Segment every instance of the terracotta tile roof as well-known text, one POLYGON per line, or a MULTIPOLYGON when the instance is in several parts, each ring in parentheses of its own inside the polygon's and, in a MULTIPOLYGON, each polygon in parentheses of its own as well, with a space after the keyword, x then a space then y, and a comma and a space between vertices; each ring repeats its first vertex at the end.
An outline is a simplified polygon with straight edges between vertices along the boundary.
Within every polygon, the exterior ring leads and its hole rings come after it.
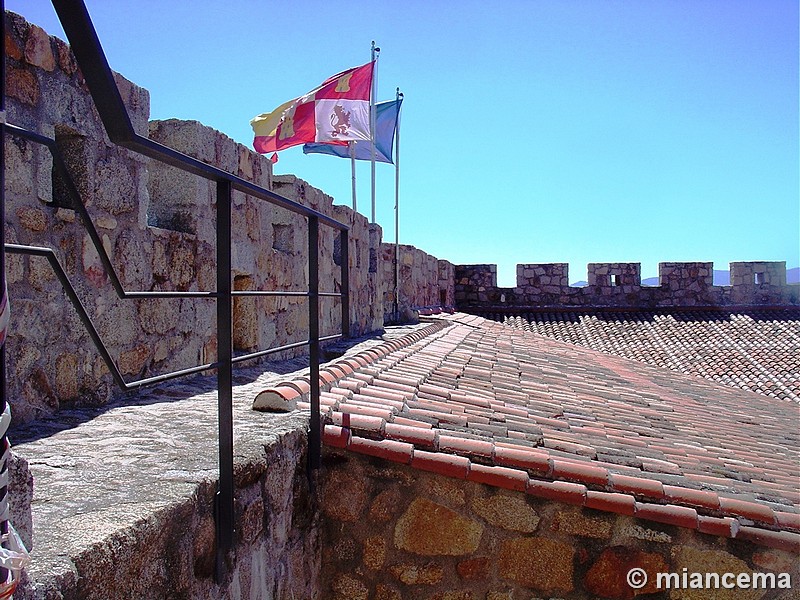
MULTIPOLYGON (((800 405, 733 388, 547 338, 478 317, 458 314, 441 316, 417 332, 338 361, 363 366, 341 377, 333 366, 326 370, 338 379, 323 386, 324 444, 446 475, 525 492, 536 496, 793 550, 800 550, 800 405)), ((295 392, 303 380, 278 385, 273 389, 295 392)))
POLYGON ((597 350, 685 373, 704 377, 726 385, 747 389, 769 396, 800 402, 800 307, 790 308, 727 310, 722 308, 710 310, 693 309, 606 311, 587 313, 556 311, 525 312, 515 315, 499 314, 483 315, 521 329, 597 350))

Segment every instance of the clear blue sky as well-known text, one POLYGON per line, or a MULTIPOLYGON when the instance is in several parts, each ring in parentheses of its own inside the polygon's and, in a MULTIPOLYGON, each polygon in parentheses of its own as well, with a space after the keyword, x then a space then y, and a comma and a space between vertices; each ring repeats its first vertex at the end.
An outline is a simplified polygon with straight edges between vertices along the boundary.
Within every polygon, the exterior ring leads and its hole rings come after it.
MULTIPOLYGON (((800 165, 798 125, 798 0, 671 0, 373 1, 196 0, 86 0, 112 68, 151 91, 151 118, 196 119, 249 146, 253 139, 248 120, 310 90, 333 73, 368 61, 371 39, 381 47, 377 100, 392 99, 397 85, 405 93, 401 131, 401 241, 456 263, 498 263, 500 285, 513 285, 518 262, 570 262, 570 281, 585 279, 586 262, 641 261, 644 278, 656 275, 658 261, 713 261, 719 270, 738 260, 785 260, 790 269, 800 262, 800 165)), ((305 156, 299 147, 281 152, 275 173, 293 173, 332 195, 337 203, 350 204, 350 164, 345 160, 321 155, 305 156)), ((378 164, 378 217, 386 241, 394 241, 394 168, 378 164)), ((51 4, 43 0, 8 0, 5 6, 63 38, 51 4)), ((358 209, 369 216, 369 163, 358 163, 358 209)))

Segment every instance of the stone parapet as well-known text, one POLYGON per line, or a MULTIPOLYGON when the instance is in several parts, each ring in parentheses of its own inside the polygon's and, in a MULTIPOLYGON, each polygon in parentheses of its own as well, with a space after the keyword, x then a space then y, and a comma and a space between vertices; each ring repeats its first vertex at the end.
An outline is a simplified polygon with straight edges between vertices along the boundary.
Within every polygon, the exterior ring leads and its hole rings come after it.
MULTIPOLYGON (((12 466, 12 503, 31 491, 24 478, 33 475, 36 494, 31 501, 34 551, 14 597, 18 600, 69 598, 88 600, 179 598, 224 598, 235 600, 319 598, 320 530, 307 468, 308 413, 266 414, 250 410, 252 398, 270 376, 251 368, 246 372, 249 383, 234 388, 235 458, 234 551, 229 554, 222 570, 217 570, 214 511, 218 477, 217 440, 217 394, 201 377, 140 391, 134 402, 116 403, 102 410, 81 407, 18 429, 14 439, 19 457, 12 466)), ((14 518, 30 537, 30 512, 27 520, 14 518)))
POLYGON ((713 262, 664 262, 659 264, 659 286, 642 285, 640 263, 592 263, 588 265, 587 284, 582 286, 569 286, 569 266, 565 263, 533 264, 517 264, 517 285, 513 288, 498 287, 496 283, 496 265, 456 265, 455 270, 455 298, 457 308, 467 311, 491 307, 523 307, 574 308, 613 307, 628 308, 741 306, 794 306, 800 303, 800 284, 787 284, 785 262, 730 262, 732 286, 713 286, 713 262))
POLYGON ((410 245, 383 243, 381 247, 380 276, 383 286, 383 296, 384 318, 386 322, 402 322, 416 319, 415 310, 426 307, 454 306, 453 284, 454 266, 447 261, 441 260, 410 245), (399 258, 398 303, 397 310, 399 314, 395 314, 395 272, 396 258, 399 258))
MULTIPOLYGON (((8 121, 55 139, 125 291, 214 291, 216 284, 216 212, 214 183, 125 150, 109 141, 68 45, 8 12, 5 43, 8 50, 8 121)), ((127 381, 216 361, 215 303, 189 299, 119 300, 80 219, 46 148, 8 134, 6 138, 6 241, 52 248, 127 381)), ((45 259, 9 254, 6 274, 13 308, 7 344, 8 386, 15 426, 75 403, 103 405, 117 393, 109 374, 45 259)), ((232 173, 349 225, 350 289, 350 326, 354 336, 383 327, 382 285, 377 266, 382 230, 345 206, 333 206, 333 198, 292 175, 272 177, 272 162, 219 132, 194 121, 149 121, 149 92, 116 75, 116 81, 137 133, 232 173)), ((259 199, 234 191, 232 214, 232 265, 234 290, 308 290, 307 219, 259 199)), ((235 298, 233 337, 235 351, 265 349, 307 339, 308 305, 303 297, 235 298)), ((321 292, 341 291, 339 232, 322 224, 320 228, 319 259, 321 292)), ((321 336, 340 332, 340 300, 324 296, 320 300, 321 336)), ((279 359, 306 352, 302 347, 273 357, 279 359)), ((426 276, 436 284, 439 273, 434 263, 426 276)))

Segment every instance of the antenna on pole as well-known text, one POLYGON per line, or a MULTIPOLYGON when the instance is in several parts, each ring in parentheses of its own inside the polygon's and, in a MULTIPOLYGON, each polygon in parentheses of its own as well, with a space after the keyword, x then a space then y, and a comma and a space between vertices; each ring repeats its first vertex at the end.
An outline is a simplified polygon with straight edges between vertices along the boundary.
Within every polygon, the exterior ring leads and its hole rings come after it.
POLYGON ((372 87, 370 97, 370 130, 371 152, 371 223, 376 224, 376 158, 375 143, 376 113, 375 102, 377 86, 377 59, 380 53, 380 48, 375 45, 374 39, 371 45, 371 60, 374 64, 373 69, 372 87))

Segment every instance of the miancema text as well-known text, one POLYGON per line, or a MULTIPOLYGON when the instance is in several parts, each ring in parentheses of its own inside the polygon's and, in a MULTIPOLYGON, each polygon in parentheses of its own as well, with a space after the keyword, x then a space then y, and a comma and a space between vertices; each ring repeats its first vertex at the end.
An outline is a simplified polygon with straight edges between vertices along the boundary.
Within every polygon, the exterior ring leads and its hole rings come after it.
POLYGON ((791 578, 789 573, 762 573, 756 572, 750 573, 744 572, 740 573, 690 572, 685 567, 681 573, 657 573, 656 585, 658 589, 791 589, 791 578))

